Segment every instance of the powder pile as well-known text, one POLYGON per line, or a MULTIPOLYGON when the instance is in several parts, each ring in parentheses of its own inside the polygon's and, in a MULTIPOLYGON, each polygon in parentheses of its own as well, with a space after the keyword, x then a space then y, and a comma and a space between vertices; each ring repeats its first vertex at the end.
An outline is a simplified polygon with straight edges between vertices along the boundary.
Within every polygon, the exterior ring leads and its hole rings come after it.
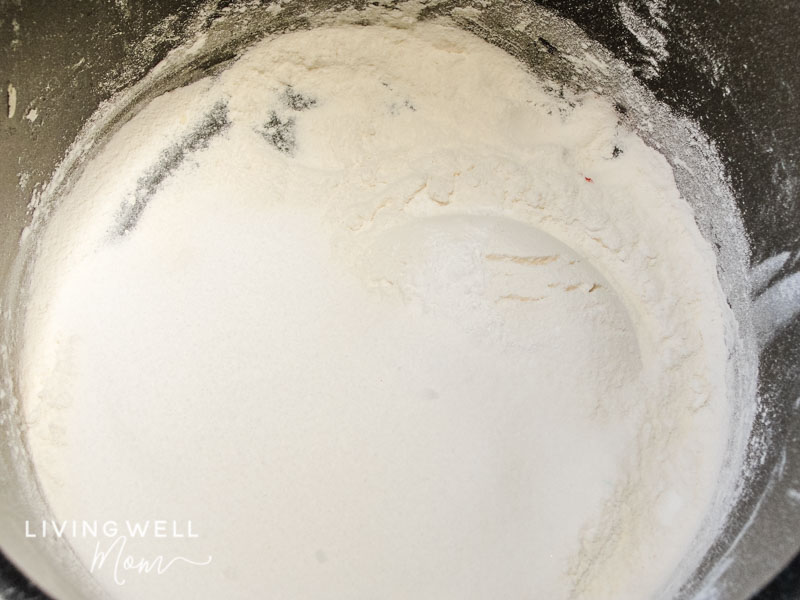
MULTIPOLYGON (((508 55, 466 32, 438 24, 409 27, 324 27, 259 42, 223 72, 155 99, 111 137, 62 202, 41 243, 32 285, 21 377, 29 446, 47 500, 57 520, 190 520, 199 538, 129 539, 127 554, 214 558, 208 566, 176 562, 161 575, 129 573, 121 586, 109 567, 92 574, 111 598, 469 599, 534 598, 640 599, 657 595, 690 545, 714 493, 728 433, 724 330, 728 314, 715 272, 715 258, 678 193, 668 162, 620 124, 612 103, 592 93, 576 95, 537 80, 508 55)), ((75 536, 70 543, 89 570, 98 540, 75 536)))

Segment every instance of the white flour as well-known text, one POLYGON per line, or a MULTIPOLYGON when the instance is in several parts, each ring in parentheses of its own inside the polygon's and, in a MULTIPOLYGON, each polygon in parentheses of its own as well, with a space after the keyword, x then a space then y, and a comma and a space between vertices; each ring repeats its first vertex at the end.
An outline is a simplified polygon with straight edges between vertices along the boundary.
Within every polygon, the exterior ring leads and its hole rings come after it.
MULTIPOLYGON (((200 538, 130 539, 126 553, 214 560, 204 567, 177 562, 161 575, 129 573, 120 587, 107 565, 94 574, 112 598, 458 599, 529 598, 641 599, 657 594, 690 546, 714 494, 729 429, 724 328, 729 315, 716 276, 714 254, 701 236, 664 158, 622 127, 610 102, 590 94, 560 98, 501 51, 462 31, 431 24, 412 28, 332 27, 281 36, 256 46, 220 75, 161 96, 119 130, 86 169, 48 228, 40 248, 28 311, 21 380, 30 451, 56 519, 190 519, 200 538)), ((91 566, 96 539, 72 538, 78 557, 91 566)))

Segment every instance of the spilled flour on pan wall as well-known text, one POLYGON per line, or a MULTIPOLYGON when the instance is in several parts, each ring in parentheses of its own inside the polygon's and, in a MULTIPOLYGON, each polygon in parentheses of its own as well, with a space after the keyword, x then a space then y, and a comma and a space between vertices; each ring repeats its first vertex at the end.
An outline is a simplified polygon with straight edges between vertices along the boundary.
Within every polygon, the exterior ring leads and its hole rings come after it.
MULTIPOLYGON (((197 538, 130 538, 125 552, 136 557, 179 556, 212 563, 202 566, 179 561, 160 575, 128 572, 121 586, 109 564, 92 573, 110 598, 226 598, 479 600, 536 598, 639 599, 657 595, 690 545, 713 497, 728 433, 724 324, 730 316, 716 277, 716 260, 679 195, 668 162, 621 125, 611 103, 591 93, 575 95, 537 80, 506 54, 464 31, 430 23, 409 28, 326 27, 259 42, 223 73, 158 97, 110 138, 64 199, 39 246, 27 315, 21 379, 29 447, 50 506, 57 520, 190 520, 197 538)), ((97 539, 74 534, 69 540, 88 570, 96 559, 97 539)))

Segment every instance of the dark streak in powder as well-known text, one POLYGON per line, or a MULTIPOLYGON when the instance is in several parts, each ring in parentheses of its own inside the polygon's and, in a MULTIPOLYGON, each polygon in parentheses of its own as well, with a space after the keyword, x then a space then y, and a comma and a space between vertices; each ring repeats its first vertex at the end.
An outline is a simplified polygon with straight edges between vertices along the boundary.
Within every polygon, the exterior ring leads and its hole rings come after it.
POLYGON ((402 104, 393 103, 389 106, 389 110, 390 114, 395 115, 400 114, 401 110, 405 109, 415 113, 418 110, 410 100, 404 100, 402 104))
POLYGON ((538 41, 546 49, 548 53, 554 55, 559 53, 558 48, 551 43, 547 40, 539 36, 538 41))
POLYGON ((269 143, 279 151, 288 155, 293 155, 296 148, 296 122, 294 117, 282 119, 275 111, 271 111, 269 119, 259 132, 269 143))
POLYGON ((619 156, 623 154, 623 150, 617 146, 614 146, 612 153, 612 157, 614 158, 618 158, 619 156))
POLYGON ((146 173, 138 179, 132 204, 123 207, 118 222, 116 233, 121 236, 132 230, 137 224, 150 199, 155 195, 159 188, 181 165, 191 154, 208 147, 211 140, 225 130, 230 124, 227 105, 224 101, 218 101, 189 134, 162 152, 156 164, 148 169, 146 173))
POLYGON ((297 92, 296 92, 292 86, 287 86, 284 91, 283 100, 287 107, 295 111, 303 111, 316 106, 317 102, 316 98, 297 92))

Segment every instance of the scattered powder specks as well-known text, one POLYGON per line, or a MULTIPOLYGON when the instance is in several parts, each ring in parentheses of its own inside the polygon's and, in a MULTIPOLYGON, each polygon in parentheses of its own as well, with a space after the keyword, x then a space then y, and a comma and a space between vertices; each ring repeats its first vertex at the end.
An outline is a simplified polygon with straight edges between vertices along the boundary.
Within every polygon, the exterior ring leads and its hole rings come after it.
POLYGON ((9 83, 7 86, 7 115, 9 119, 13 118, 16 112, 17 98, 17 90, 13 84, 9 83))
POLYGON ((645 74, 650 77, 657 76, 660 63, 668 58, 667 43, 667 37, 655 26, 663 21, 660 17, 661 12, 658 4, 654 3, 649 7, 654 14, 656 24, 650 24, 646 19, 635 12, 624 0, 620 0, 617 5, 622 20, 627 29, 633 34, 649 55, 648 59, 652 65, 646 69, 645 74))

